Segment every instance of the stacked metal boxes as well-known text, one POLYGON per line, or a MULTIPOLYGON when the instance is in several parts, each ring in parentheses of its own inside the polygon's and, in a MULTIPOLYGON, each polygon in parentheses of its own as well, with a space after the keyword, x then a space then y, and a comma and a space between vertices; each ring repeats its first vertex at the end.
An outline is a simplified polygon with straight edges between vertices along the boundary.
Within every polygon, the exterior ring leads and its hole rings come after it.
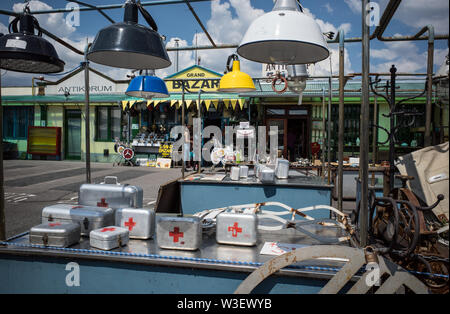
POLYGON ((91 246, 102 249, 107 250, 126 245, 129 238, 146 239, 150 238, 154 235, 155 227, 155 212, 151 209, 142 208, 143 198, 142 188, 136 186, 124 185, 119 184, 116 177, 106 177, 104 182, 99 184, 84 184, 80 186, 78 204, 57 204, 45 207, 42 212, 42 225, 34 227, 30 230, 30 243, 48 246, 69 246, 80 241, 80 235, 90 237, 91 246), (105 181, 113 179, 113 184, 105 181))

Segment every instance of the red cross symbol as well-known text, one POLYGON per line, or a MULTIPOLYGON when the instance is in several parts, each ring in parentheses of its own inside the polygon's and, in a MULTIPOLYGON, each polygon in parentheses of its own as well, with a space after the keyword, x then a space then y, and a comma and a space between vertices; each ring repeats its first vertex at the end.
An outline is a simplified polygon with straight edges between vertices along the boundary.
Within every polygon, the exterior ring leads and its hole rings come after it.
POLYGON ((105 202, 105 198, 101 198, 101 202, 97 202, 97 207, 108 207, 108 203, 105 202))
POLYGON ((51 227, 59 226, 62 224, 60 223, 49 223, 48 225, 51 227))
POLYGON ((114 231, 117 229, 115 228, 104 228, 99 232, 103 232, 114 231))
POLYGON ((185 235, 184 234, 183 232, 180 232, 179 227, 174 227, 174 231, 173 232, 169 232, 169 236, 173 237, 173 242, 176 243, 180 240, 178 239, 181 238, 185 235))
POLYGON ((231 230, 232 234, 232 237, 237 237, 238 233, 241 233, 243 229, 238 227, 238 223, 236 221, 233 226, 229 226, 228 229, 229 233, 231 230))
POLYGON ((131 231, 132 231, 132 230, 136 224, 136 222, 134 222, 132 217, 130 217, 128 221, 123 224, 130 229, 128 230, 131 231))

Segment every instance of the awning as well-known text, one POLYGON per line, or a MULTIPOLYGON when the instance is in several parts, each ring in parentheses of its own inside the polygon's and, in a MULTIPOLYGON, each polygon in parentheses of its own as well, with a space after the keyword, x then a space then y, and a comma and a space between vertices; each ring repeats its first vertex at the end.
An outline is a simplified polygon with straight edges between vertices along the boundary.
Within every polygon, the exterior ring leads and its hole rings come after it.
MULTIPOLYGON (((202 93, 200 96, 200 104, 198 104, 199 100, 199 93, 184 94, 184 104, 188 109, 191 105, 195 105, 198 109, 203 103, 208 111, 212 104, 217 110, 219 102, 223 102, 226 108, 232 108, 234 111, 238 105, 242 111, 244 104, 249 101, 247 97, 241 97, 237 94, 225 93, 202 93)), ((165 103, 169 104, 171 107, 176 106, 176 108, 180 108, 182 104, 182 94, 171 94, 171 96, 166 98, 153 98, 149 100, 139 98, 129 97, 121 101, 123 109, 130 108, 137 103, 146 103, 147 106, 153 106, 155 107, 160 104, 165 103)))

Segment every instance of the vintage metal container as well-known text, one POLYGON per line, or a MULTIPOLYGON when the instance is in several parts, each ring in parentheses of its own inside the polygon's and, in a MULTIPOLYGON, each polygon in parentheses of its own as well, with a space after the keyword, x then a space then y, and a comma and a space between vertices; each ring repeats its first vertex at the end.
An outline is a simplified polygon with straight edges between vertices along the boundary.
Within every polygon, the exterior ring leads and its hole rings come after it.
POLYGON ((288 160, 279 158, 276 163, 275 174, 278 179, 287 179, 289 175, 289 162, 288 160))
POLYGON ((65 248, 77 243, 80 241, 81 232, 81 228, 80 224, 76 223, 48 222, 35 226, 30 229, 29 236, 29 240, 31 244, 49 246, 60 247, 65 248))
POLYGON ((129 240, 129 229, 115 226, 108 226, 98 229, 92 230, 89 235, 90 245, 93 248, 104 250, 110 250, 124 246, 128 244, 129 240))
POLYGON ((114 209, 130 207, 139 208, 143 208, 143 190, 141 187, 128 185, 127 184, 123 185, 118 182, 117 177, 105 177, 105 182, 98 184, 82 184, 79 191, 78 202, 81 205, 105 207, 115 208, 114 209))
POLYGON ((218 215, 216 219, 216 241, 221 244, 230 244, 242 246, 254 246, 257 242, 257 228, 258 220, 256 214, 250 214, 225 212, 218 215))
POLYGON ((153 237, 155 232, 155 212, 153 209, 141 208, 122 208, 116 210, 115 217, 115 224, 121 227, 129 229, 129 237, 135 239, 148 239, 153 237))
POLYGON ((240 171, 240 177, 243 178, 247 178, 248 176, 249 170, 248 166, 241 166, 239 167, 240 171))
POLYGON ((114 224, 115 220, 114 213, 115 213, 114 209, 110 208, 65 204, 56 204, 44 208, 42 212, 42 223, 44 224, 50 222, 61 222, 65 223, 69 222, 81 224, 81 235, 88 236, 90 231, 106 226, 114 224))
POLYGON ((156 235, 157 243, 160 248, 166 249, 189 250, 196 250, 200 248, 202 241, 202 229, 201 220, 196 217, 184 217, 162 216, 157 219, 156 235))
POLYGON ((231 180, 236 181, 238 181, 240 177, 240 171, 239 167, 233 167, 231 168, 231 172, 230 176, 231 180))
POLYGON ((259 180, 263 183, 273 183, 275 179, 275 173, 274 169, 270 168, 266 166, 262 166, 259 170, 258 176, 259 180))

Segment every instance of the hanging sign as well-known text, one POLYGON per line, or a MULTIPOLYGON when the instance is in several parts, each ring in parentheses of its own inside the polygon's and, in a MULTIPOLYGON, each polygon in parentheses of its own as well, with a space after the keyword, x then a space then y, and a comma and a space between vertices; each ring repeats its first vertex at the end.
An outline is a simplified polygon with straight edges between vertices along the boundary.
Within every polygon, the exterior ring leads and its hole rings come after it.
POLYGON ((222 75, 213 71, 207 69, 200 66, 195 65, 172 75, 166 78, 166 84, 169 92, 176 92, 181 93, 182 91, 183 83, 185 88, 192 92, 198 91, 201 89, 202 91, 209 92, 217 91, 219 87, 219 83, 222 75))

